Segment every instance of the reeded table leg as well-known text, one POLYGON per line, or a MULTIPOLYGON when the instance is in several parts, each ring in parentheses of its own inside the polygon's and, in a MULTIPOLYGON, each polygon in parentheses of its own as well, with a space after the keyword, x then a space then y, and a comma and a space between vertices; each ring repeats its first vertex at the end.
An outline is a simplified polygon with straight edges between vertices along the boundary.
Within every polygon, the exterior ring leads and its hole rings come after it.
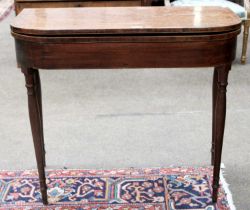
POLYGON ((212 96, 212 139, 211 156, 211 165, 214 165, 214 161, 215 145, 215 107, 217 95, 217 91, 218 87, 217 89, 218 72, 216 68, 214 70, 213 79, 212 96))
POLYGON ((39 104, 40 123, 41 129, 41 139, 43 154, 43 162, 44 166, 46 166, 45 149, 44 139, 43 126, 43 121, 42 104, 42 98, 41 85, 39 73, 37 70, 34 73, 35 80, 37 91, 37 95, 36 93, 37 100, 39 104))
POLYGON ((216 95, 215 104, 213 115, 213 125, 214 147, 214 163, 213 182, 213 202, 217 202, 217 197, 219 185, 219 179, 220 171, 221 157, 223 142, 224 129, 225 125, 226 109, 226 91, 228 76, 229 71, 231 67, 231 65, 224 65, 215 68, 215 75, 217 74, 217 78, 216 77, 216 76, 213 78, 217 79, 216 85, 216 89, 215 91, 216 95))
POLYGON ((37 164, 39 176, 40 186, 42 196, 42 200, 44 204, 48 204, 47 197, 47 190, 45 172, 44 167, 45 159, 44 155, 43 134, 42 117, 41 108, 42 110, 41 103, 41 90, 38 70, 30 68, 22 68, 22 72, 23 72, 25 76, 28 98, 28 102, 30 121, 33 139, 34 145, 37 164))

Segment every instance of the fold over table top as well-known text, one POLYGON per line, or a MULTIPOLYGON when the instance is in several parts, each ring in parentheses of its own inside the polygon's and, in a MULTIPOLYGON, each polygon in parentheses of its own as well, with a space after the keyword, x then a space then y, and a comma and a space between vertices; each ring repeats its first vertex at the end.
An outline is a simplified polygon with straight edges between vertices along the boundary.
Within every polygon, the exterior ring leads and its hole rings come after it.
POLYGON ((214 7, 118 7, 114 8, 110 7, 104 7, 102 8, 52 8, 46 9, 42 8, 36 9, 24 9, 15 19, 11 26, 12 32, 19 34, 37 36, 58 36, 85 35, 89 36, 94 34, 98 34, 102 35, 107 34, 111 35, 120 34, 152 34, 156 33, 163 34, 198 34, 223 33, 240 29, 241 20, 233 12, 226 8, 214 7))

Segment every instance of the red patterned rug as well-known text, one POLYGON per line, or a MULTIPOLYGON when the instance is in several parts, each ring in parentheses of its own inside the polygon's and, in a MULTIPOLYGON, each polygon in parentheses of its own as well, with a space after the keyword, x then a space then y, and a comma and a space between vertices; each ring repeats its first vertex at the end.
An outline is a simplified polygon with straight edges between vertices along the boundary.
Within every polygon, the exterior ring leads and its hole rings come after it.
POLYGON ((42 206, 37 172, 33 170, 19 171, 0 171, 0 210, 27 210, 31 209, 38 210, 78 210, 82 209, 87 210, 109 210, 113 209, 120 210, 140 210, 144 209, 151 210, 173 210, 177 209, 208 210, 233 210, 234 207, 230 204, 230 193, 222 180, 217 204, 213 204, 211 198, 212 186, 211 188, 212 171, 212 167, 200 168, 187 168, 181 167, 173 168, 120 169, 114 170, 53 170, 47 171, 48 196, 50 205, 46 206, 42 206))
POLYGON ((14 7, 14 0, 0 0, 0 21, 1 21, 10 14, 10 13, 14 7))

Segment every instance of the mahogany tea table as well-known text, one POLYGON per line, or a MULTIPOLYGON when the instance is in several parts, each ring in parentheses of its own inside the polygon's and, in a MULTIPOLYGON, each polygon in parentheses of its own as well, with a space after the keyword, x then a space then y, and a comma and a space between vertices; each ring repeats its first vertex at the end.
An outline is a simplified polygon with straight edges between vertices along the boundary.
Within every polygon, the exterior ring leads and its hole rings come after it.
POLYGON ((240 32, 241 21, 234 13, 227 9, 216 7, 136 7, 130 8, 124 7, 116 8, 74 8, 24 9, 15 19, 11 26, 11 32, 15 39, 17 61, 25 77, 28 96, 28 102, 30 121, 39 175, 41 193, 43 203, 48 204, 45 171, 45 154, 44 143, 41 86, 38 69, 45 69, 56 70, 59 74, 61 69, 101 69, 132 68, 209 67, 214 67, 212 107, 212 166, 214 164, 212 201, 216 203, 219 184, 219 178, 226 109, 226 90, 229 70, 235 57, 237 36, 240 32))

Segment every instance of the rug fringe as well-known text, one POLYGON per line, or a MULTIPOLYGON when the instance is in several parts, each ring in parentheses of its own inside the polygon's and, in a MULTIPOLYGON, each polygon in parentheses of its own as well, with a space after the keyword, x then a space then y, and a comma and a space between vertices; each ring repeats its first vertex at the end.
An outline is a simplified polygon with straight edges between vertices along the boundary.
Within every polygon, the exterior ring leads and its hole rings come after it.
POLYGON ((227 199, 228 202, 230 207, 230 210, 236 210, 236 208, 234 204, 231 191, 229 189, 229 185, 226 181, 224 177, 225 171, 222 169, 225 169, 225 166, 222 162, 221 164, 220 178, 224 191, 225 189, 225 192, 227 199))

